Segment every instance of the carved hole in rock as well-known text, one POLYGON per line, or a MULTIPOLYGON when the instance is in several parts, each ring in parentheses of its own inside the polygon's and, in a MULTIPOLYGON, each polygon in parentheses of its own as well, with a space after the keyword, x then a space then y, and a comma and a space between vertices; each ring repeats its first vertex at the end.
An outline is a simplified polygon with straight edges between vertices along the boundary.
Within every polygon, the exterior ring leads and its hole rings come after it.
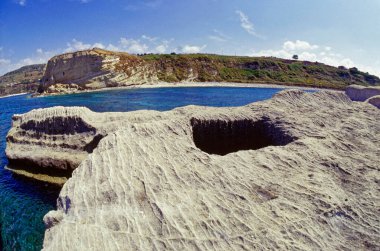
POLYGON ((268 117, 264 117, 257 120, 252 120, 246 119, 229 121, 221 120, 208 120, 192 118, 191 120, 191 124, 193 132, 193 139, 196 146, 203 151, 210 154, 224 155, 242 150, 255 150, 269 146, 283 146, 288 144, 297 139, 285 131, 280 126, 281 122, 271 121, 268 117))

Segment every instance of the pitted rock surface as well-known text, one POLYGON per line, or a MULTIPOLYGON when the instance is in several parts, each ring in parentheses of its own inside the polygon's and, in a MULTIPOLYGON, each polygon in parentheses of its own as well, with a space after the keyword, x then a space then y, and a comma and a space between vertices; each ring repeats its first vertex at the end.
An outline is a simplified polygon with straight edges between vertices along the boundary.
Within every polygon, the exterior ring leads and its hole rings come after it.
MULTIPOLYGON (((84 159, 63 187, 58 199, 57 210, 48 213, 44 218, 47 228, 44 241, 44 250, 262 250, 270 249, 281 250, 378 250, 380 234, 378 212, 380 197, 379 189, 380 145, 380 110, 367 103, 353 102, 343 93, 329 92, 305 93, 301 91, 283 91, 270 100, 233 108, 217 108, 190 106, 166 112, 145 111, 119 114, 112 113, 98 114, 82 108, 52 108, 49 113, 59 113, 64 117, 76 114, 86 126, 81 125, 86 135, 93 128, 104 136, 96 147, 84 159), (105 119, 97 124, 91 120, 96 117, 105 119), (256 139, 261 142, 256 144, 249 142, 256 139), (116 124, 108 121, 111 116, 116 124), (207 143, 212 140, 219 144, 207 143)), ((44 109, 24 115, 22 121, 53 119, 44 109)), ((71 134, 66 137, 75 140, 76 134, 71 134)))

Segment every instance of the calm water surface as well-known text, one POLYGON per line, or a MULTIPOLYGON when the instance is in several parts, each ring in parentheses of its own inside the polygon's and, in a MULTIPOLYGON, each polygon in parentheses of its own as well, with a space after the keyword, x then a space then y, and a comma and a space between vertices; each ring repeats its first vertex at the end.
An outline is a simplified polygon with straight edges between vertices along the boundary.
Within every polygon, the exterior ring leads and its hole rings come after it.
POLYGON ((49 210, 55 209, 56 201, 59 192, 57 188, 16 176, 3 168, 8 163, 5 155, 6 135, 11 126, 11 118, 13 114, 27 112, 33 109, 57 106, 84 106, 96 112, 115 111, 131 111, 143 109, 149 109, 163 111, 186 105, 200 105, 221 107, 245 105, 252 102, 268 99, 282 89, 276 88, 252 88, 218 87, 179 87, 175 88, 161 88, 114 90, 79 94, 37 98, 31 98, 27 95, 16 96, 0 99, 0 210, 1 244, 3 250, 41 250, 44 232, 43 217, 49 210))

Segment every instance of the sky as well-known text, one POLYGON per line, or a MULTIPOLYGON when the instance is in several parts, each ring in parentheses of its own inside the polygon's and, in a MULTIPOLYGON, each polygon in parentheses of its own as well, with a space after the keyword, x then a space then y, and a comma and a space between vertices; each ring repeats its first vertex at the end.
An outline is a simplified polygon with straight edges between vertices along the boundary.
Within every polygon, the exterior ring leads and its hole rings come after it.
POLYGON ((48 59, 57 54, 96 47, 133 53, 213 53, 229 55, 270 56, 290 58, 296 53, 300 60, 316 61, 336 66, 357 67, 361 70, 380 76, 380 0, 210 0, 25 0, 0 0, 0 75, 28 64, 46 63, 48 59))

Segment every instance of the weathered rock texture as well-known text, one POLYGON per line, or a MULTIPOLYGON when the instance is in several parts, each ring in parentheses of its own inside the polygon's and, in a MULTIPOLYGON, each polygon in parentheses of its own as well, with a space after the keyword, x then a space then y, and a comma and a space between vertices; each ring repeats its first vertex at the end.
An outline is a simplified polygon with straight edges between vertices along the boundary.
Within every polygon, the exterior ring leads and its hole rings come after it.
POLYGON ((380 87, 367 87, 355 85, 351 85, 346 88, 345 92, 350 99, 354 101, 360 101, 368 103, 380 109, 380 87))
POLYGON ((374 96, 379 95, 380 95, 380 87, 368 87, 355 85, 351 85, 346 88, 345 93, 349 96, 351 100, 356 101, 365 101, 374 96))
POLYGON ((367 100, 365 101, 368 102, 370 104, 371 104, 380 109, 380 95, 375 96, 371 97, 367 100))
POLYGON ((362 72, 355 68, 347 69, 343 67, 338 68, 318 63, 297 61, 267 57, 238 57, 207 54, 178 54, 163 55, 159 54, 131 55, 127 53, 108 51, 96 48, 91 50, 80 51, 56 56, 49 60, 39 91, 47 94, 70 93, 85 90, 109 87, 116 87, 136 85, 147 83, 153 84, 159 82, 217 82, 262 83, 290 85, 299 85, 311 87, 337 88, 341 89, 351 84, 376 86, 380 84, 380 79, 375 76, 362 72))
POLYGON ((42 84, 40 88, 40 92, 51 93, 70 93, 87 89, 97 89, 107 87, 124 86, 134 84, 138 84, 157 81, 157 77, 152 76, 148 77, 150 71, 149 67, 142 65, 138 57, 130 55, 126 53, 118 52, 112 52, 96 48, 91 50, 79 51, 72 53, 68 53, 56 56, 49 60, 45 73, 42 79, 42 84), (120 68, 126 63, 129 71, 121 71, 120 68))
POLYGON ((70 175, 73 170, 96 148, 100 140, 109 133, 121 128, 127 123, 127 119, 133 121, 133 113, 129 114, 123 113, 95 113, 84 107, 67 108, 63 107, 53 107, 55 108, 38 109, 22 115, 13 115, 13 125, 7 136, 7 143, 6 154, 9 160, 10 166, 15 168, 22 167, 33 173, 44 174, 51 174, 55 176, 63 175, 64 176, 70 175))
MULTIPOLYGON (((48 162, 62 164, 51 160, 59 152, 71 151, 70 147, 60 146, 59 141, 80 147, 76 162, 67 155, 61 158, 77 163, 85 158, 63 187, 59 197, 57 211, 49 212, 44 218, 47 228, 44 241, 44 250, 253 250, 257 249, 296 250, 378 250, 380 235, 379 222, 380 110, 366 103, 352 102, 344 93, 322 92, 310 94, 299 91, 284 91, 270 100, 236 108, 214 108, 190 106, 166 112, 145 111, 128 113, 94 113, 84 108, 54 108, 34 111, 17 117, 10 135, 25 134, 25 144, 8 141, 7 156, 15 156, 20 150, 37 152, 46 147, 44 154, 48 162), (93 140, 95 134, 104 136, 90 154, 82 147, 93 140), (33 141, 41 146, 33 146, 33 141)), ((41 156, 38 163, 45 163, 41 156)))

